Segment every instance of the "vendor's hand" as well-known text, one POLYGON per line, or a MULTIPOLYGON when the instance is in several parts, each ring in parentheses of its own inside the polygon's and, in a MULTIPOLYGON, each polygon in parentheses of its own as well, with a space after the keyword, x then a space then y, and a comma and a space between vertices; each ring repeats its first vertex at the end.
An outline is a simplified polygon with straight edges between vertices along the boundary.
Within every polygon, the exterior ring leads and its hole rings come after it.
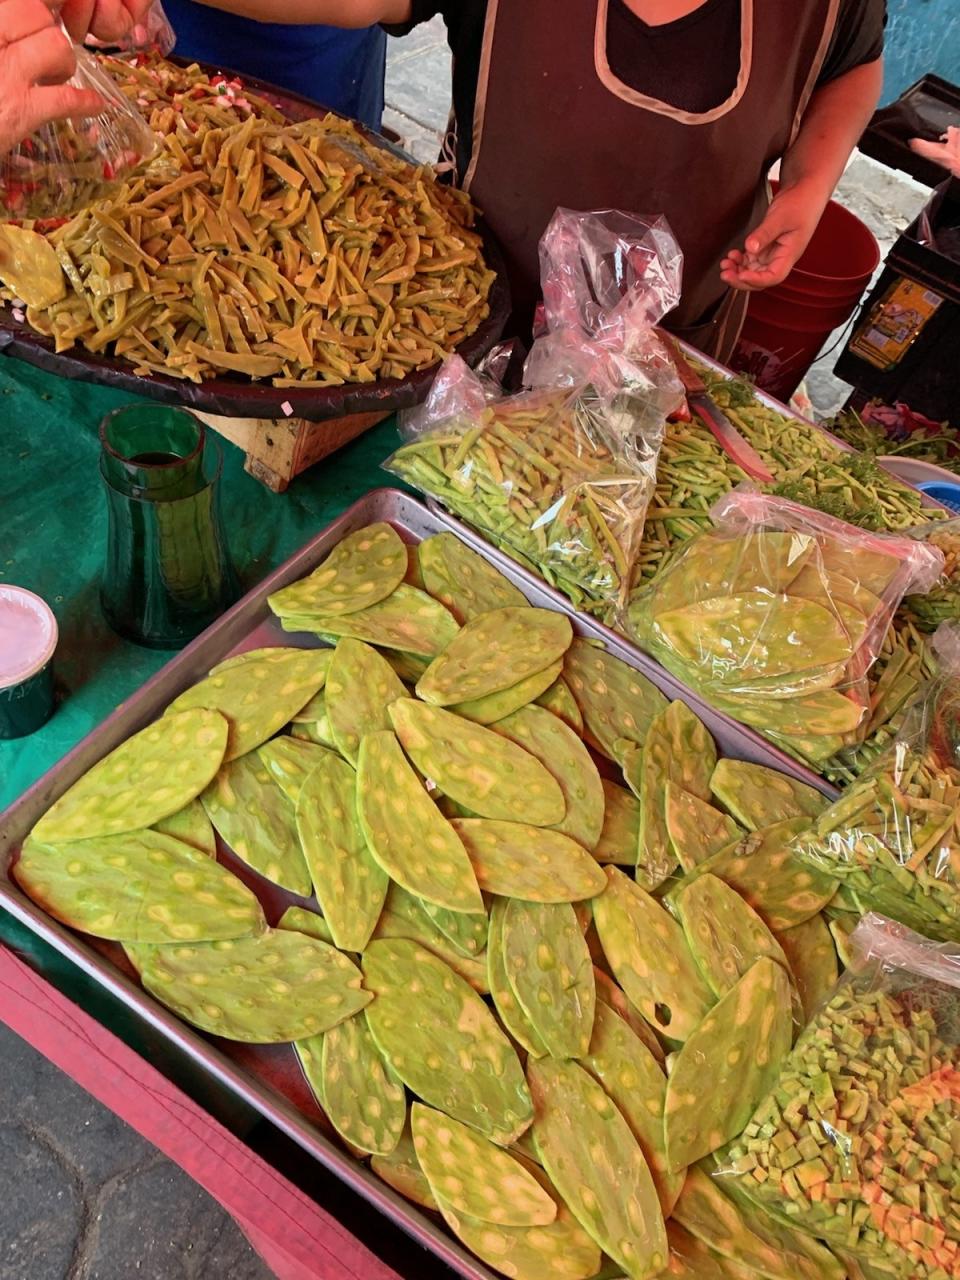
POLYGON ((933 142, 916 138, 911 140, 910 147, 916 153, 943 167, 955 177, 960 178, 960 127, 950 126, 939 142, 933 142))
POLYGON ((114 45, 123 40, 144 18, 151 6, 153 0, 66 0, 61 9, 61 18, 75 41, 83 42, 89 34, 102 43, 114 45))
POLYGON ((76 64, 73 49, 44 0, 0 0, 0 155, 4 154, 42 125, 52 120, 95 115, 103 108, 102 98, 94 92, 75 88, 62 83, 72 77, 76 64))
POLYGON ((826 204, 800 185, 779 190, 762 222, 746 239, 744 250, 732 249, 721 263, 721 276, 725 283, 734 288, 749 291, 766 289, 784 281, 808 245, 822 216, 826 204))

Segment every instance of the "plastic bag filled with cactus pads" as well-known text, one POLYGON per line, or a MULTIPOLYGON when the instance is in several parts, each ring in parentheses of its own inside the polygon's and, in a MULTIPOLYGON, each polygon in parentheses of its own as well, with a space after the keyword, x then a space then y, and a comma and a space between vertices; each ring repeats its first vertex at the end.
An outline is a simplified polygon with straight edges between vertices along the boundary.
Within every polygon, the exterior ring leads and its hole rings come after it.
POLYGON ((928 590, 942 572, 943 553, 927 544, 906 538, 868 533, 798 504, 743 488, 720 500, 712 510, 715 528, 688 542, 643 592, 633 597, 625 623, 627 631, 652 655, 721 710, 758 729, 792 755, 818 768, 841 748, 861 741, 869 720, 868 673, 903 594, 928 590))
POLYGON ((908 713, 898 737, 860 780, 853 784, 796 839, 794 851, 805 862, 838 878, 843 888, 841 899, 853 912, 879 911, 937 940, 960 942, 960 627, 944 623, 933 640, 940 659, 940 674, 926 685, 908 713))
POLYGON ((717 1161, 720 1185, 734 1188, 757 1205, 855 1259, 863 1274, 915 1280, 953 1280, 960 1275, 960 1180, 957 1157, 960 1141, 960 954, 954 944, 937 944, 877 914, 865 917, 853 935, 854 965, 796 1043, 772 1092, 758 1108, 742 1134, 717 1161))

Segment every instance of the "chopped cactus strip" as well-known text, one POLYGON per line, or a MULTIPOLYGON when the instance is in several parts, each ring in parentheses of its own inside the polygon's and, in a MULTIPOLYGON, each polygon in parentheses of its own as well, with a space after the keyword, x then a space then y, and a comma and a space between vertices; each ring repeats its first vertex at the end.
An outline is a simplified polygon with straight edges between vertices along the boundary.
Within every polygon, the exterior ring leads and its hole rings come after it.
POLYGON ((374 1155, 371 1160, 371 1169, 396 1192, 411 1202, 429 1210, 437 1211, 438 1207, 425 1176, 420 1167, 413 1144, 412 1134, 408 1124, 398 1143, 388 1155, 374 1155))
POLYGON ((592 959, 573 908, 568 904, 542 904, 511 899, 503 916, 503 957, 509 982, 525 1015, 552 1056, 558 1058, 579 1058, 588 1051, 593 1027, 596 998, 592 959))
POLYGON ((747 1211, 724 1194, 718 1182, 699 1169, 691 1168, 674 1211, 674 1218, 689 1233, 711 1249, 766 1280, 783 1280, 787 1275, 792 1280, 841 1280, 844 1272, 825 1249, 797 1234, 768 1215, 747 1211))
POLYGON ((601 1251, 588 1234, 583 1231, 547 1176, 537 1163, 519 1154, 517 1159, 552 1198, 557 1208, 557 1217, 550 1225, 533 1227, 502 1227, 459 1213, 444 1201, 439 1201, 439 1208, 448 1227, 472 1252, 488 1265, 512 1280, 587 1280, 596 1276, 601 1263, 601 1251))
POLYGON ((611 780, 603 778, 602 783, 605 804, 604 813, 604 823, 599 841, 593 850, 593 857, 599 863, 633 867, 636 860, 640 826, 640 803, 632 793, 611 780))
POLYGON ((467 546, 452 533, 444 532, 426 539, 419 544, 419 565, 425 590, 447 607, 461 625, 484 613, 507 607, 524 607, 528 604, 521 591, 478 553, 467 546))
POLYGON ((397 698, 406 696, 406 689, 384 658, 375 650, 361 641, 345 638, 338 642, 328 673, 325 691, 325 706, 334 740, 339 751, 351 764, 356 765, 361 739, 365 733, 391 728, 387 710, 389 704, 397 698))
POLYGON ((668 705, 667 700, 651 682, 624 662, 578 636, 573 641, 564 659, 564 676, 582 713, 589 742, 610 759, 620 762, 623 741, 642 747, 651 723, 668 705))
POLYGON ((400 1079, 425 1102, 470 1125, 501 1146, 509 1146, 528 1128, 533 1116, 531 1099, 516 1052, 483 1002, 467 983, 430 952, 406 939, 372 941, 363 957, 364 981, 375 997, 367 1018, 378 1046, 400 1079))
POLYGON ((503 899, 495 899, 491 907, 487 953, 487 975, 489 989, 498 1015, 508 1033, 533 1057, 544 1057, 548 1052, 546 1046, 520 1004, 509 979, 503 949, 503 921, 508 902, 503 899))
POLYGON ((624 1020, 606 1004, 600 1002, 597 1007, 593 1033, 588 1053, 580 1063, 597 1079, 629 1125, 640 1146, 654 1180, 664 1217, 668 1218, 683 1186, 684 1172, 672 1173, 667 1164, 664 1132, 664 1110, 667 1082, 662 1066, 624 1020))
POLYGON ((282 659, 263 658, 242 663, 210 676, 188 689, 170 704, 164 716, 170 716, 187 709, 202 708, 221 713, 230 725, 225 761, 232 761, 255 749, 276 734, 314 696, 325 681, 327 659, 320 651, 289 649, 284 651, 282 659))
POLYGON ((267 879, 300 896, 309 897, 313 888, 296 829, 295 809, 256 754, 252 753, 224 766, 201 798, 205 811, 224 842, 237 857, 267 879))
POLYGON ((570 645, 573 633, 569 619, 562 613, 524 606, 504 608, 479 615, 465 625, 421 677, 416 690, 418 697, 434 705, 444 706, 478 699, 516 685, 560 660, 570 645))
POLYGON ((782 932, 816 915, 833 897, 837 882, 824 872, 806 865, 790 851, 793 838, 808 826, 809 818, 798 818, 784 821, 747 836, 733 848, 721 851, 697 866, 668 896, 672 897, 696 876, 711 873, 724 880, 746 899, 773 932, 782 932))
POLYGON ((450 823, 441 815, 404 756, 396 737, 390 730, 365 735, 361 745, 357 781, 360 824, 370 852, 383 871, 412 894, 446 908, 471 914, 486 914, 475 874, 463 845, 450 823))
POLYGON ((664 1126, 669 1167, 675 1172, 695 1163, 741 1133, 755 1109, 778 1078, 779 1069, 790 1048, 792 1036, 789 983, 785 969, 768 957, 761 957, 720 1000, 687 1039, 674 1061, 667 1083, 664 1126))
POLYGON ((646 1020, 630 1002, 625 993, 604 970, 597 967, 595 962, 594 971, 597 1001, 603 1003, 625 1021, 634 1034, 644 1045, 662 1068, 666 1064, 664 1051, 656 1035, 646 1020))
POLYGON ((567 807, 560 786, 540 762, 524 750, 492 730, 465 721, 450 712, 405 698, 392 704, 389 712, 398 738, 420 773, 434 782, 441 792, 473 813, 485 818, 522 821, 535 826, 553 826, 563 821, 567 807))
POLYGON ((256 934, 266 927, 257 897, 238 879, 209 856, 173 838, 149 829, 57 845, 43 845, 35 837, 27 839, 12 872, 20 887, 52 917, 96 937, 140 943, 204 942, 256 934))
POLYGON ((296 812, 296 825, 304 856, 321 910, 337 946, 346 951, 362 951, 369 940, 382 910, 388 887, 388 876, 371 855, 362 831, 357 809, 357 783, 355 773, 347 763, 327 751, 321 758, 301 789, 296 812))
POLYGON ((828 800, 813 788, 773 769, 750 762, 725 758, 719 761, 710 780, 710 791, 739 823, 750 831, 764 829, 784 820, 803 817, 816 818, 827 806, 828 800))
POLYGON ((467 852, 482 891, 500 896, 544 903, 571 903, 590 898, 604 891, 607 881, 595 860, 576 842, 556 831, 534 827, 527 824, 484 819, 450 819, 467 852))
MULTIPOLYGON (((485 959, 466 956, 434 922, 427 912, 425 903, 396 884, 390 884, 385 905, 372 936, 376 939, 405 939, 418 943, 450 967, 481 995, 489 992, 485 959)), ((487 924, 486 917, 465 916, 462 918, 487 924)))
POLYGON ((282 1043, 306 1039, 331 1028, 365 1007, 373 997, 362 989, 361 974, 355 965, 339 951, 315 939, 285 930, 268 930, 255 937, 202 944, 139 948, 140 973, 144 988, 180 1016, 205 1031, 229 1039, 251 1043, 282 1043))
POLYGON ((284 616, 283 629, 299 632, 312 632, 326 639, 349 637, 377 646, 421 657, 432 658, 443 651, 459 631, 456 620, 441 604, 416 588, 402 583, 389 597, 364 610, 340 617, 318 614, 284 616))
POLYGON ((525 707, 554 683, 562 668, 562 658, 546 668, 507 688, 474 700, 454 704, 448 709, 464 718, 483 725, 493 725, 525 707))
POLYGON ((839 975, 837 951, 829 928, 821 913, 777 935, 778 940, 786 956, 800 995, 805 1021, 809 1022, 836 984, 839 975))
POLYGON ((535 702, 550 711, 565 723, 582 739, 584 732, 584 720, 579 707, 565 679, 561 675, 535 702))
POLYGON ((102 759, 60 797, 34 827, 35 838, 49 844, 123 833, 148 827, 180 811, 203 791, 219 770, 226 748, 228 728, 225 718, 214 711, 194 710, 183 714, 166 717, 139 731, 102 759))
POLYGON ((727 847, 743 834, 742 828, 730 817, 669 779, 665 788, 665 824, 673 856, 686 873, 714 854, 727 847))
POLYGON ((761 919, 735 889, 713 875, 705 874, 689 884, 675 899, 677 914, 683 927, 691 950, 704 977, 718 998, 729 992, 762 956, 767 956, 790 974, 790 967, 780 944, 761 919))
POLYGON ((277 924, 276 928, 301 933, 327 943, 333 944, 334 940, 328 925, 324 918, 313 911, 299 907, 290 907, 283 914, 277 924))
POLYGON ((548 1226, 557 1219, 557 1203, 513 1156, 467 1126, 434 1109, 415 1103, 411 1109, 411 1126, 416 1154, 436 1199, 444 1201, 456 1211, 480 1220, 502 1226, 521 1227, 548 1226))
POLYGON ((296 807, 302 789, 310 773, 325 758, 331 758, 332 753, 324 748, 304 740, 283 734, 258 748, 257 754, 273 781, 278 785, 292 805, 296 807))
POLYGON ((216 834, 199 800, 194 798, 184 808, 153 825, 153 830, 182 841, 198 851, 207 854, 211 857, 216 857, 216 834))
POLYGON ((368 1026, 365 1013, 361 1012, 323 1033, 321 1046, 312 1040, 314 1054, 320 1049, 322 1080, 322 1106, 337 1132, 353 1146, 364 1152, 387 1155, 397 1146, 406 1123, 407 1108, 404 1088, 389 1068, 377 1047, 368 1026))
POLYGON ((634 1280, 657 1276, 667 1264, 668 1250, 664 1222, 654 1183, 641 1149, 628 1124, 599 1084, 578 1064, 545 1059, 528 1063, 528 1074, 535 1107, 534 1140, 545 1169, 584 1230, 634 1280))
POLYGON ((278 616, 312 613, 336 615, 353 614, 389 597, 403 582, 408 566, 407 548, 391 526, 381 522, 356 531, 338 543, 323 563, 307 577, 272 594, 267 602, 278 616))
POLYGON ((656 1030, 671 1040, 683 1041, 693 1032, 714 1003, 714 995, 701 976, 682 929, 658 903, 616 868, 606 867, 607 891, 592 901, 594 919, 604 954, 616 979, 630 1000, 656 1030))
POLYGON ((556 780, 564 796, 567 810, 562 822, 556 824, 556 829, 590 850, 597 844, 603 829, 604 793, 600 775, 592 758, 581 740, 566 724, 544 708, 529 705, 496 723, 495 730, 534 756, 556 780))

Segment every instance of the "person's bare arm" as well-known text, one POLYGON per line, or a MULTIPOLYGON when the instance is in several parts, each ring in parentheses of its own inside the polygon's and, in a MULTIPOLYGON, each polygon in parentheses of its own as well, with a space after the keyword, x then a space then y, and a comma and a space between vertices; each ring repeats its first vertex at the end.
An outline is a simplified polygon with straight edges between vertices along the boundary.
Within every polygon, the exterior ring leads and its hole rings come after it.
POLYGON ((263 22, 292 24, 324 24, 349 28, 361 28, 380 23, 402 23, 410 19, 412 12, 412 0, 201 0, 211 7, 263 22))
POLYGON ((732 250, 722 265, 722 277, 727 284, 740 289, 763 289, 782 282, 808 245, 851 154, 876 108, 882 85, 882 58, 855 68, 820 88, 812 97, 793 145, 783 158, 779 190, 761 224, 747 237, 744 250, 732 250))

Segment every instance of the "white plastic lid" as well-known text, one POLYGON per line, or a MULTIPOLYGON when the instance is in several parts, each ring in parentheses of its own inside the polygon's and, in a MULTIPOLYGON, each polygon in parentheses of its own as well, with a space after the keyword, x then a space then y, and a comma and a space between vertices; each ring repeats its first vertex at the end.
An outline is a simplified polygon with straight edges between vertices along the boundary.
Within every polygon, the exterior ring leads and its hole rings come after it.
POLYGON ((58 632, 56 620, 48 605, 38 596, 28 590, 7 584, 0 584, 0 688, 7 688, 20 683, 38 672, 51 660, 57 644, 58 632))

